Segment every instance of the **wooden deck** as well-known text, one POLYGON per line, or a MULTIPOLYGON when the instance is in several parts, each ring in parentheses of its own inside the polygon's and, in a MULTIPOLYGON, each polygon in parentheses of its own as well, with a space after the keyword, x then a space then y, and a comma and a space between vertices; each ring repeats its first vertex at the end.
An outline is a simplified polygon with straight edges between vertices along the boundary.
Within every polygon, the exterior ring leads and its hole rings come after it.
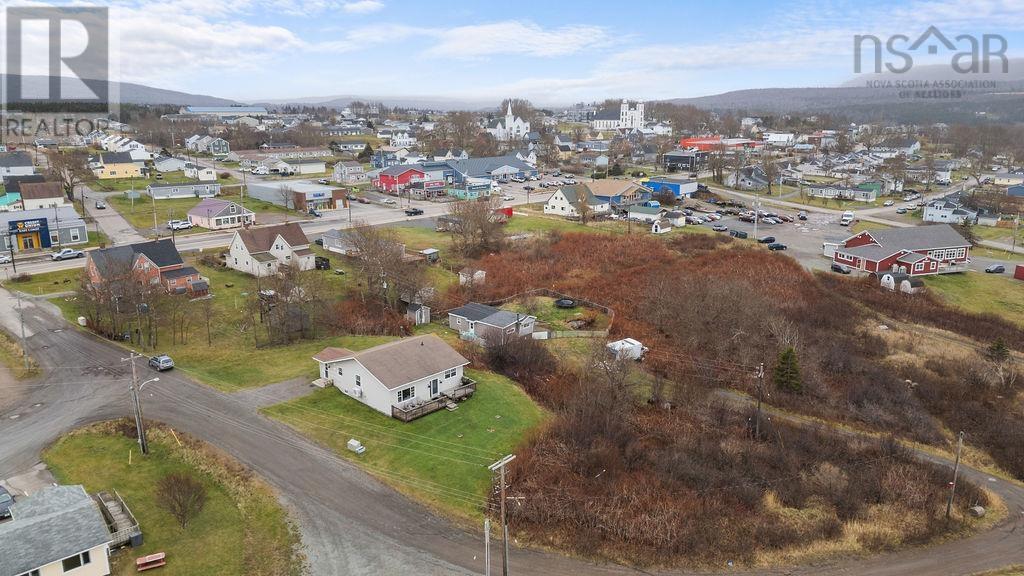
POLYGON ((437 398, 412 405, 403 407, 392 405, 392 417, 407 422, 444 408, 450 403, 458 402, 473 395, 476 390, 476 381, 464 376, 460 385, 452 390, 442 393, 437 398))

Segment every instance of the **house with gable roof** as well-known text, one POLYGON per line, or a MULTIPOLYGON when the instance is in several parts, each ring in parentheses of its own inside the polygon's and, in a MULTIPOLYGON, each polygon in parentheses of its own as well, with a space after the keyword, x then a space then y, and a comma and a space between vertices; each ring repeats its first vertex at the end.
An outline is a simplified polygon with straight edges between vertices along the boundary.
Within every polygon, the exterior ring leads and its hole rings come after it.
POLYGON ((314 268, 315 260, 308 238, 296 222, 266 227, 237 230, 231 242, 226 264, 231 268, 250 275, 262 277, 277 274, 280 266, 292 266, 302 270, 310 270, 314 268))
POLYGON ((914 276, 928 275, 964 271, 964 265, 970 261, 971 243, 965 239, 949 224, 935 224, 915 227, 865 230, 846 239, 836 248, 832 258, 834 263, 875 274, 898 272, 914 276))
POLYGON ((449 311, 448 316, 449 327, 459 332, 461 338, 476 341, 486 346, 500 345, 517 338, 528 337, 533 333, 537 317, 514 312, 475 302, 470 302, 463 306, 449 311))
POLYGON ((574 186, 564 186, 553 193, 546 202, 542 211, 546 214, 551 214, 569 217, 580 217, 580 210, 581 202, 585 202, 590 212, 594 214, 608 213, 611 209, 610 201, 600 199, 592 193, 589 187, 585 185, 576 185, 574 186))
POLYGON ((103 287, 113 292, 118 292, 117 284, 130 282, 161 285, 171 294, 187 294, 194 299, 209 295, 209 281, 200 275, 198 270, 185 264, 171 239, 158 240, 94 250, 86 252, 86 272, 91 288, 103 287))
POLYGON ((433 334, 400 339, 357 352, 342 348, 328 347, 312 357, 319 365, 320 382, 332 385, 348 396, 388 416, 405 421, 409 421, 445 407, 455 408, 454 402, 473 395, 477 383, 463 375, 463 370, 470 362, 437 336, 433 334))
POLYGON ((234 228, 256 224, 255 213, 241 205, 232 201, 210 198, 205 198, 187 212, 188 221, 193 225, 211 230, 234 228))

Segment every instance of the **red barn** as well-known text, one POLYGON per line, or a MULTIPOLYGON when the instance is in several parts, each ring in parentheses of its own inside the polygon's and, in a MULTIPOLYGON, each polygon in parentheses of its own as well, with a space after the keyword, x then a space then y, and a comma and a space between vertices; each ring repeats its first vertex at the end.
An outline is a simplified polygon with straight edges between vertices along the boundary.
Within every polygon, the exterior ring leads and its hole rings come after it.
POLYGON ((413 182, 426 179, 426 173, 414 165, 396 165, 383 169, 372 183, 379 189, 388 192, 399 192, 407 187, 413 182))
POLYGON ((866 230, 848 238, 838 246, 833 257, 833 262, 871 273, 900 272, 915 276, 964 271, 963 265, 969 262, 971 244, 947 223, 914 227, 871 230, 866 230))

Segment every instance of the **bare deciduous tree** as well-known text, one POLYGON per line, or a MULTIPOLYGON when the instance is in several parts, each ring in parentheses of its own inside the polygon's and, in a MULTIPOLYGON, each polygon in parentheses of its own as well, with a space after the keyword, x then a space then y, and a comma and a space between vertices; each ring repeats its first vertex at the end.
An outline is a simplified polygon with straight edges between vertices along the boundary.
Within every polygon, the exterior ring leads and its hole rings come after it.
POLYGON ((183 529, 201 512, 205 504, 207 495, 206 490, 202 483, 191 476, 183 473, 173 473, 163 478, 157 483, 156 496, 158 504, 172 515, 183 529))
POLYGON ((449 227, 452 237, 454 251, 468 257, 475 257, 488 252, 501 250, 504 243, 504 232, 502 220, 496 216, 495 209, 500 207, 500 198, 493 196, 486 200, 480 201, 463 201, 451 203, 449 207, 449 212, 452 222, 449 227))

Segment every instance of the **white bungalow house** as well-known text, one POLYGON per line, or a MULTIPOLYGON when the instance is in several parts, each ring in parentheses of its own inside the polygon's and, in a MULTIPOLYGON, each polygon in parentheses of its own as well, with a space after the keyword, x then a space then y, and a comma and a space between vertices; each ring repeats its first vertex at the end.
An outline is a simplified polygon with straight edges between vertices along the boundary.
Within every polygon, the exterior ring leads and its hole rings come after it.
POLYGON ((579 217, 580 195, 584 197, 591 214, 601 214, 609 212, 611 208, 610 203, 595 196, 586 185, 565 186, 553 193, 544 206, 544 214, 552 214, 570 217, 579 217))
POLYGON ((463 377, 463 369, 470 362, 436 335, 423 335, 394 341, 358 352, 342 348, 328 347, 312 357, 319 365, 319 383, 332 385, 347 395, 386 415, 407 421, 442 408, 475 392, 475 382, 463 377))
POLYGON ((309 270, 315 267, 315 255, 309 247, 309 241, 298 224, 294 222, 261 228, 254 228, 236 231, 231 243, 227 260, 227 266, 238 271, 261 277, 276 274, 281 265, 297 266, 299 270, 309 270))

